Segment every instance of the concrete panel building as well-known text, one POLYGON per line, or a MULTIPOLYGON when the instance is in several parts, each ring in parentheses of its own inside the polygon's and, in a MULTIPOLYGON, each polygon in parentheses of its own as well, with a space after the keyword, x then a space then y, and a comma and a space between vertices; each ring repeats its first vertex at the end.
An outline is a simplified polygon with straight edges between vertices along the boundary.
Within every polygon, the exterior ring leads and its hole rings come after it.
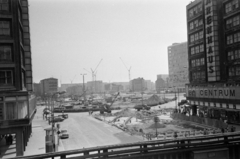
POLYGON ((169 86, 172 87, 176 87, 180 92, 184 92, 185 90, 185 84, 189 82, 188 77, 188 47, 187 42, 182 42, 184 43, 174 43, 170 46, 168 48, 168 57, 169 75, 169 86))
POLYGON ((47 95, 52 95, 52 94, 57 92, 58 90, 58 79, 54 78, 46 78, 48 79, 44 79, 40 81, 40 85, 41 93, 42 96, 47 95))

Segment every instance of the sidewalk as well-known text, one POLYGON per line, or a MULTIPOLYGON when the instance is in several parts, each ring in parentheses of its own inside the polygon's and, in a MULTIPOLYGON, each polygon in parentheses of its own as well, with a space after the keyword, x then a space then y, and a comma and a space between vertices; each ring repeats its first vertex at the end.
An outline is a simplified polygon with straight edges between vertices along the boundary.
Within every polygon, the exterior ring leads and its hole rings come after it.
MULTIPOLYGON (((34 118, 32 122, 32 133, 27 144, 26 149, 24 152, 24 156, 34 155, 38 154, 42 154, 46 153, 45 146, 45 137, 46 133, 44 129, 50 126, 47 121, 43 119, 42 114, 44 107, 37 107, 37 111, 34 118)), ((58 151, 64 151, 64 148, 61 140, 60 138, 60 143, 58 149, 58 151)))

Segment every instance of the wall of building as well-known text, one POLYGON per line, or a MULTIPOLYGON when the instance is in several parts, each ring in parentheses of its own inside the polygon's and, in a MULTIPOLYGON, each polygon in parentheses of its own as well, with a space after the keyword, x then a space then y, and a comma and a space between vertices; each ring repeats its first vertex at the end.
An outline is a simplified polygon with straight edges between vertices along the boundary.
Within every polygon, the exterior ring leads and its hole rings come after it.
POLYGON ((168 57, 169 75, 169 86, 172 87, 185 87, 185 84, 189 82, 188 77, 188 51, 187 42, 183 42, 185 43, 175 43, 168 47, 168 57))

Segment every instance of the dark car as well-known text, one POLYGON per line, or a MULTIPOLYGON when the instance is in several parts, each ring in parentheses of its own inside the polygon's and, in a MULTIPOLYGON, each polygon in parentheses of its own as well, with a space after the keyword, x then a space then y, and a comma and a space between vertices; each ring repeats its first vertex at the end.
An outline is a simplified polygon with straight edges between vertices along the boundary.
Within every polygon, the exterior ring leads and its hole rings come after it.
POLYGON ((62 130, 59 136, 62 140, 63 139, 69 138, 69 133, 68 135, 67 130, 62 130))
MULTIPOLYGON (((64 121, 64 118, 58 116, 54 116, 53 120, 54 124, 56 122, 60 122, 64 121)), ((49 118, 50 122, 52 122, 52 118, 51 117, 49 118)))

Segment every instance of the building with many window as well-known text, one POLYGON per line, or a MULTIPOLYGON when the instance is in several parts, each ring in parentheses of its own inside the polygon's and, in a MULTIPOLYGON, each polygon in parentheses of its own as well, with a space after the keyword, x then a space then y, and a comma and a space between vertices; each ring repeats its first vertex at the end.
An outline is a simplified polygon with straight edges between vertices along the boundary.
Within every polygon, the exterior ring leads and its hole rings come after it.
POLYGON ((186 86, 187 91, 186 96, 193 108, 193 114, 201 115, 205 114, 214 119, 224 119, 231 123, 240 123, 240 43, 240 13, 239 0, 196 0, 190 3, 187 7, 188 45, 189 67, 189 77, 190 83, 186 86))
POLYGON ((58 90, 58 79, 54 78, 46 78, 48 79, 44 79, 40 81, 40 86, 41 94, 42 96, 47 95, 51 95, 57 92, 58 90))
POLYGON ((147 86, 145 80, 142 78, 138 78, 131 80, 131 91, 134 92, 142 92, 146 90, 147 90, 147 86))
POLYGON ((23 156, 26 145, 32 131, 31 126, 32 119, 34 116, 36 109, 36 100, 35 96, 31 95, 32 89, 32 70, 31 51, 30 38, 29 19, 28 0, 1 0, 0 3, 0 135, 16 134, 16 152, 17 156, 23 156))
POLYGON ((188 77, 188 51, 187 42, 182 42, 184 43, 174 43, 170 46, 168 48, 168 57, 169 75, 169 87, 177 87, 180 92, 184 92, 185 90, 185 84, 189 82, 188 77))

